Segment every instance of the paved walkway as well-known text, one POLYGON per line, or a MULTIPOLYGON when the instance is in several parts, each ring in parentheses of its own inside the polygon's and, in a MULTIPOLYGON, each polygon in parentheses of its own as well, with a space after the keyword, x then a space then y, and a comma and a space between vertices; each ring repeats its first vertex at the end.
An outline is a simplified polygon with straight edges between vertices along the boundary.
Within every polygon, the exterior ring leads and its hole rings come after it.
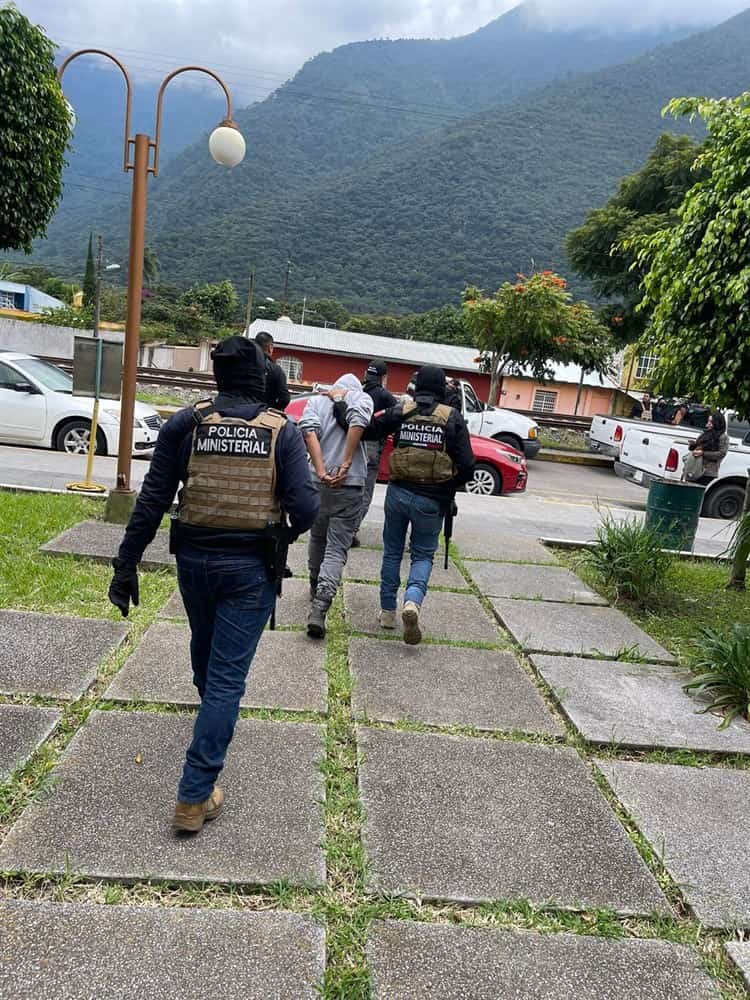
MULTIPOLYGON (((739 968, 750 969, 750 948, 736 940, 735 928, 750 928, 750 774, 741 764, 750 751, 750 725, 737 719, 726 731, 682 690, 683 674, 670 653, 585 586, 530 535, 503 535, 458 522, 458 556, 437 572, 423 613, 424 644, 411 648, 377 626, 378 525, 373 519, 362 530, 366 547, 352 553, 325 644, 305 637, 305 548, 294 545, 277 632, 263 635, 222 783, 229 799, 226 814, 195 838, 176 838, 168 828, 171 804, 197 701, 188 669, 188 631, 178 594, 152 619, 125 624, 0 611, 0 648, 10 653, 0 668, 0 828, 0 985, 0 997, 36 1000, 154 996, 167 1000, 210 993, 227 998, 313 998, 417 1000, 715 1000, 747 996, 739 968)), ((103 560, 114 544, 111 530, 93 523, 67 535, 62 548, 103 560)), ((162 545, 155 545, 150 565, 169 565, 162 545)))

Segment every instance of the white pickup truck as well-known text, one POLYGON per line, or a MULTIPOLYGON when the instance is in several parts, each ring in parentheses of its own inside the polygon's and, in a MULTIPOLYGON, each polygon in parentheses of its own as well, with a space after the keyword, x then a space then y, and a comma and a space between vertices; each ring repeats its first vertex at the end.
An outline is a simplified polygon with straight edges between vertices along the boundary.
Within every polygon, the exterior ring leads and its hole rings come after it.
MULTIPOLYGON (((587 442, 590 451, 610 456, 619 459, 625 434, 631 429, 641 430, 647 428, 651 436, 666 435, 675 439, 690 442, 701 432, 700 428, 684 424, 675 425, 615 416, 596 415, 592 419, 591 427, 587 435, 587 442)), ((725 411, 727 417, 729 437, 742 438, 750 434, 750 426, 745 422, 737 420, 732 411, 725 411)))
MULTIPOLYGON (((653 480, 679 481, 682 476, 684 456, 688 453, 688 445, 701 433, 694 428, 688 428, 690 435, 677 437, 673 434, 653 433, 654 427, 670 425, 651 425, 646 422, 638 422, 640 426, 627 428, 622 441, 620 459, 615 461, 615 472, 619 476, 647 488, 653 480)), ((702 513, 706 517, 729 519, 737 519, 742 509, 750 463, 750 434, 743 440, 730 437, 730 448, 719 469, 719 476, 706 487, 702 513)), ((681 428, 670 428, 675 431, 681 428)))
POLYGON ((460 383, 463 400, 463 414, 470 433, 476 435, 494 439, 509 445, 521 452, 529 459, 534 458, 540 450, 539 426, 531 419, 508 409, 491 407, 479 401, 471 383, 462 379, 460 383))

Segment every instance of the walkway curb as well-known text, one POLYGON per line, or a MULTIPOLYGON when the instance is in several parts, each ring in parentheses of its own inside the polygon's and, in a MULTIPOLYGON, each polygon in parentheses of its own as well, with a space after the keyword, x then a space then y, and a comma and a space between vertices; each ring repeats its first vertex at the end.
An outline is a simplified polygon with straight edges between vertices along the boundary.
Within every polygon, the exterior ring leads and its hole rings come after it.
POLYGON ((573 464, 600 467, 614 468, 614 458, 609 457, 586 452, 577 452, 542 448, 536 457, 537 460, 567 464, 573 464))
MULTIPOLYGON (((547 547, 569 550, 590 550, 596 548, 597 542, 590 540, 576 540, 548 537, 540 537, 539 541, 547 547)), ((729 562, 729 556, 718 554, 680 550, 662 549, 662 551, 672 554, 679 559, 714 562, 729 562)))

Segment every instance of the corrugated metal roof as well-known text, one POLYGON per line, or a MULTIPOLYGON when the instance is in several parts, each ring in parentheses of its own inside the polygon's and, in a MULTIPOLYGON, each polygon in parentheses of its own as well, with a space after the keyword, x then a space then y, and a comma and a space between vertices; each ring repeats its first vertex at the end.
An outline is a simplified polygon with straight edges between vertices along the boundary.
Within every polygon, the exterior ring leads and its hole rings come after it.
MULTIPOLYGON (((413 340, 408 340, 298 324, 287 321, 257 320, 251 324, 247 333, 251 337, 264 330, 273 336, 277 351, 281 351, 284 347, 307 351, 318 351, 364 361, 374 358, 414 365, 415 369, 425 364, 434 364, 449 370, 479 373, 479 366, 475 360, 480 355, 477 349, 413 340)), ((554 382, 578 384, 581 372, 580 366, 569 364, 553 364, 554 382)), ((584 375, 584 385, 610 389, 618 388, 617 383, 608 377, 591 373, 584 375)))
POLYGON ((270 333, 279 349, 285 346, 302 350, 319 351, 362 359, 381 358, 387 361, 401 362, 418 367, 425 364, 435 364, 445 368, 474 372, 478 371, 478 366, 474 360, 479 354, 475 349, 379 336, 279 321, 254 320, 249 329, 251 338, 263 329, 270 333))

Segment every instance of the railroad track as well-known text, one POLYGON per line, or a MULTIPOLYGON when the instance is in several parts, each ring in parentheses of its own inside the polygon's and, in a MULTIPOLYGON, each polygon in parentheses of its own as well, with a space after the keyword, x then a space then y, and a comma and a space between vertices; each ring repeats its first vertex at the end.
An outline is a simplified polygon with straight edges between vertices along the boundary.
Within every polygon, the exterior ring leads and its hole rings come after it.
MULTIPOLYGON (((137 382, 146 384, 183 389, 194 389, 211 393, 217 388, 211 373, 169 371, 150 367, 137 367, 137 382)), ((540 426, 574 430, 584 432, 590 430, 591 418, 566 414, 540 414, 533 411, 515 410, 536 421, 540 426)), ((290 392, 298 394, 312 391, 314 387, 311 383, 288 382, 290 392)), ((73 365, 71 360, 51 357, 43 358, 68 372, 72 372, 73 365)))

